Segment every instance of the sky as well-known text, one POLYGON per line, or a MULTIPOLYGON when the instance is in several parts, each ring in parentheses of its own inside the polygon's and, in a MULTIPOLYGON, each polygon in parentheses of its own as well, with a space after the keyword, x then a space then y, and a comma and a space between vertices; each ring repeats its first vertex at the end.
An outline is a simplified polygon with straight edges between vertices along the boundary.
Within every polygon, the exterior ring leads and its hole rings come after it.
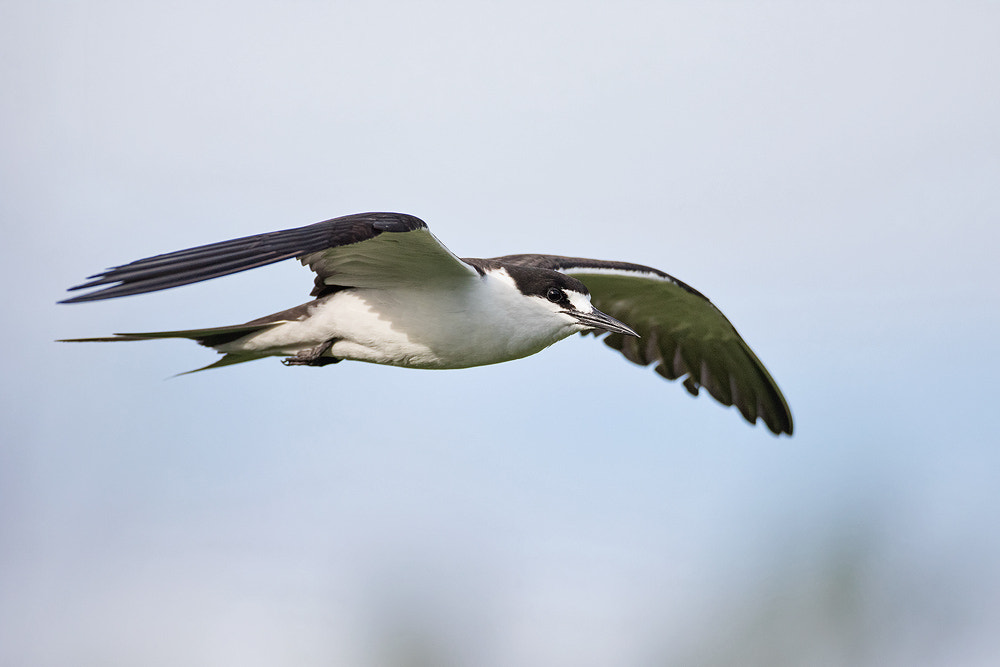
POLYGON ((23 665, 671 665, 995 665, 1000 654, 1000 440, 994 398, 998 373, 1000 172, 1000 5, 988 2, 196 2, 38 2, 0 3, 0 278, 4 287, 0 419, 0 663, 23 665), (348 363, 320 368, 286 368, 273 359, 175 378, 216 358, 184 340, 102 346, 59 344, 55 339, 240 323, 306 301, 313 277, 294 261, 170 291, 89 304, 55 305, 66 289, 104 268, 159 253, 373 209, 414 213, 460 257, 542 252, 636 262, 666 270, 709 296, 733 322, 783 388, 797 422, 794 438, 781 438, 580 336, 516 363, 458 371, 418 371, 348 363))

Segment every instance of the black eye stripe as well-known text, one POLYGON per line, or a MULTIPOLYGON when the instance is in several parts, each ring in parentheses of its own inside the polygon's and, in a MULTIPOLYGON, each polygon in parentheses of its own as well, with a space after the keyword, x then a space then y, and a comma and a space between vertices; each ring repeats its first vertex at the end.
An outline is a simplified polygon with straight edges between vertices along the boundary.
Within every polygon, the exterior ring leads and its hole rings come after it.
MULTIPOLYGON (((568 297, 569 293, 588 295, 587 287, 578 280, 567 275, 550 270, 535 267, 519 266, 514 264, 500 266, 514 281, 519 291, 525 295, 536 296, 567 307, 573 307, 568 297)), ((478 260, 484 263, 488 260, 478 260)))

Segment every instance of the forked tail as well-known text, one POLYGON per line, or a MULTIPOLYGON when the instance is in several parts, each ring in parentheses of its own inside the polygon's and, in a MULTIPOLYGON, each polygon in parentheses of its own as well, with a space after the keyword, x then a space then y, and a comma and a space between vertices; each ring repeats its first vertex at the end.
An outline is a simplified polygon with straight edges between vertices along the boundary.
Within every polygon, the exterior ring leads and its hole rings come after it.
MULTIPOLYGON (((245 336, 265 330, 282 323, 280 320, 262 323, 256 323, 199 329, 140 333, 117 333, 111 336, 86 338, 62 339, 56 342, 114 342, 150 340, 176 338, 193 340, 204 346, 214 348, 239 339, 245 336)), ((207 366, 187 372, 189 373, 240 363, 260 358, 260 354, 238 353, 226 353, 221 359, 207 366)))

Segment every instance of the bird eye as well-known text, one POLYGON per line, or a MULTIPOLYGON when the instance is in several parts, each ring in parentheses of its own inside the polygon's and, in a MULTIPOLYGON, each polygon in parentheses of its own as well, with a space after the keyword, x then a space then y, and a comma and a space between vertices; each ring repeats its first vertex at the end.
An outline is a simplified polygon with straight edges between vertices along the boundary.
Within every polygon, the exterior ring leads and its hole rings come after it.
POLYGON ((565 293, 561 289, 554 287, 550 287, 547 291, 546 296, 549 301, 556 303, 563 301, 566 297, 565 293))

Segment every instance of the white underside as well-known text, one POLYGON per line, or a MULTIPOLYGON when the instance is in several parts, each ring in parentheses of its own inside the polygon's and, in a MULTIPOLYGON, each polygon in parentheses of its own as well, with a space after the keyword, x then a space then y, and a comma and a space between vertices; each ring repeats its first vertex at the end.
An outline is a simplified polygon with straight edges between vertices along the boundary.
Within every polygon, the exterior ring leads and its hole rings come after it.
POLYGON ((330 340, 336 341, 323 356, 414 368, 439 369, 458 368, 499 363, 531 355, 568 336, 586 328, 570 316, 558 313, 556 306, 539 297, 524 298, 507 275, 490 273, 485 277, 459 281, 447 281, 437 288, 422 285, 420 289, 357 288, 340 291, 314 302, 305 318, 281 323, 264 331, 215 348, 222 352, 266 356, 292 356, 304 354, 330 340))

